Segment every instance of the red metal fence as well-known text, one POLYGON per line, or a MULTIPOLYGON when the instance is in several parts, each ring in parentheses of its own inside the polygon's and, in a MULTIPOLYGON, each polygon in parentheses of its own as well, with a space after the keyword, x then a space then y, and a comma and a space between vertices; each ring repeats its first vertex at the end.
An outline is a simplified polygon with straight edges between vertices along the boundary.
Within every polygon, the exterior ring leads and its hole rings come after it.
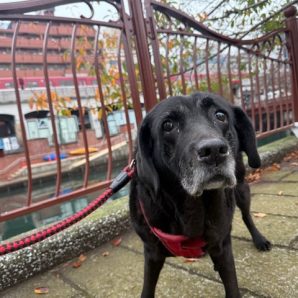
POLYGON ((0 89, 0 123, 4 128, 7 148, 0 160, 0 189, 13 189, 25 185, 27 194, 1 198, 0 222, 54 205, 105 188, 110 182, 115 164, 125 155, 126 163, 131 160, 137 125, 142 119, 142 114, 168 95, 188 94, 196 90, 214 92, 223 96, 232 103, 242 106, 250 116, 259 138, 289 129, 298 118, 298 32, 295 8, 288 9, 284 26, 260 38, 252 40, 232 39, 216 33, 187 15, 164 4, 152 0, 134 1, 111 0, 107 1, 52 0, 47 2, 34 0, 23 3, 0 4, 0 21, 7 27, 0 30, 0 75, 5 83, 0 89), (53 7, 61 12, 64 4, 83 5, 89 15, 74 16, 65 8, 66 17, 54 14, 53 7), (35 185, 40 181, 55 176, 55 183, 52 195, 36 194, 35 185), (66 178, 76 174, 81 181, 67 194, 61 190, 66 178), (111 22, 98 16, 101 1, 107 3, 113 11, 111 22), (91 179, 91 169, 101 171, 97 179, 91 179), (64 160, 62 155, 70 152, 70 156, 64 160), (55 159, 49 162, 42 160, 46 157, 55 159), (6 120, 10 114, 14 121, 6 120), (45 12, 36 14, 31 13, 41 10, 45 12), (12 125, 13 129, 7 130, 8 125, 12 125))

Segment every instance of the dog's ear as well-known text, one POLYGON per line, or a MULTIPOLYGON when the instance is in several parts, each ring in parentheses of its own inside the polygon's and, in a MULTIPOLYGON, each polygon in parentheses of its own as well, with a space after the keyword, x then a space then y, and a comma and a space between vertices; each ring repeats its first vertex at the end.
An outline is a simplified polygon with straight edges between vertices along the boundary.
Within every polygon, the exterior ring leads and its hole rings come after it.
POLYGON ((247 154, 248 158, 248 163, 250 167, 254 168, 258 168, 261 166, 261 162, 259 154, 258 154, 256 141, 255 132, 251 122, 246 114, 241 108, 237 107, 233 107, 234 114, 235 118, 235 127, 238 135, 239 143, 239 151, 243 151, 247 154))
POLYGON ((142 182, 147 185, 149 190, 152 197, 155 198, 159 190, 159 176, 156 169, 153 161, 154 147, 154 141, 152 135, 150 121, 147 116, 143 121, 139 130, 138 138, 137 143, 137 151, 136 155, 137 161, 137 172, 138 176, 142 182))

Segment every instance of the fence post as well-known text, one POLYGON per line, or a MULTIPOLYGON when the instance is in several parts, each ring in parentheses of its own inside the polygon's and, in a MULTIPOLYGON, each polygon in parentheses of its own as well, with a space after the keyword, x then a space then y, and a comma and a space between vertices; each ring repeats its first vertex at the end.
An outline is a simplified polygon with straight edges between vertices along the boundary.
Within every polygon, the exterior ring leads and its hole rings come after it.
POLYGON ((283 11, 286 18, 287 38, 287 45, 289 53, 291 63, 291 67, 292 75, 291 73, 292 85, 293 108, 295 127, 298 123, 298 20, 296 19, 297 11, 296 7, 292 6, 283 11))
POLYGON ((142 1, 136 1, 132 0, 130 3, 130 7, 131 9, 135 35, 136 39, 136 47, 139 65, 140 74, 143 91, 145 110, 149 111, 157 102, 155 83, 153 72, 148 45, 146 29, 144 19, 145 19, 142 6, 142 1))

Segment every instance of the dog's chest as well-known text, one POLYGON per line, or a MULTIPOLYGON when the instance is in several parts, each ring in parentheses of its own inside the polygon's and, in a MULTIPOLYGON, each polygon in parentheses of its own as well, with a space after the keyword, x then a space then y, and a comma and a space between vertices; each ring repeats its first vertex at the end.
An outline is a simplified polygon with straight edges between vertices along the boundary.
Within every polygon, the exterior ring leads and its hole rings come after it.
POLYGON ((187 198, 184 202, 182 209, 181 216, 180 214, 181 223, 183 227, 183 234, 189 237, 193 237, 202 236, 204 233, 205 220, 206 212, 203 201, 201 198, 187 198))
POLYGON ((212 191, 203 198, 205 209, 205 218, 204 235, 208 243, 213 243, 222 242, 228 233, 230 233, 235 203, 234 198, 234 193, 232 189, 227 189, 220 191, 212 191))

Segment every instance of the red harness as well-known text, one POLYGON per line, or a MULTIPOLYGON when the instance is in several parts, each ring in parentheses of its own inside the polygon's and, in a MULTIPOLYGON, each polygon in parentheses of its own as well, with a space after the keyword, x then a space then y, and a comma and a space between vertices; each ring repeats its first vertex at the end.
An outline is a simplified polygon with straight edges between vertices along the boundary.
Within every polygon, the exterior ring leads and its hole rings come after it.
POLYGON ((140 201, 141 210, 146 221, 151 231, 163 244, 168 250, 170 252, 175 256, 181 256, 187 258, 198 258, 202 257, 205 253, 203 248, 205 247, 206 243, 202 237, 189 238, 189 237, 182 235, 175 235, 166 233, 155 227, 151 226, 146 215, 142 202, 140 201))

